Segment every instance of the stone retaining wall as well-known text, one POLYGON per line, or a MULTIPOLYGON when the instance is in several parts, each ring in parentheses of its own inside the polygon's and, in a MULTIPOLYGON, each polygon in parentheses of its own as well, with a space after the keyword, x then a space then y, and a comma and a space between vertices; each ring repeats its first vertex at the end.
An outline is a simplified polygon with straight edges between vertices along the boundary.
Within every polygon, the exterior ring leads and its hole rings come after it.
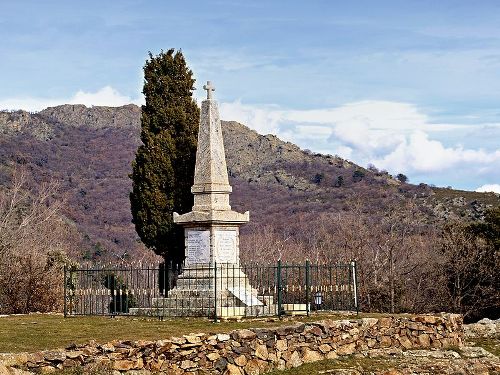
POLYGON ((366 354, 390 348, 410 349, 458 347, 462 345, 463 333, 462 316, 453 314, 434 315, 402 316, 337 321, 327 320, 310 323, 301 323, 284 327, 235 330, 227 334, 196 334, 156 341, 114 341, 103 345, 91 344, 70 347, 65 350, 45 351, 32 354, 18 354, 4 359, 4 365, 26 370, 46 373, 64 368, 78 366, 88 366, 103 363, 114 369, 114 374, 126 373, 135 374, 163 373, 168 374, 213 374, 248 375, 261 374, 274 369, 283 369, 299 366, 304 363, 359 353, 366 354))

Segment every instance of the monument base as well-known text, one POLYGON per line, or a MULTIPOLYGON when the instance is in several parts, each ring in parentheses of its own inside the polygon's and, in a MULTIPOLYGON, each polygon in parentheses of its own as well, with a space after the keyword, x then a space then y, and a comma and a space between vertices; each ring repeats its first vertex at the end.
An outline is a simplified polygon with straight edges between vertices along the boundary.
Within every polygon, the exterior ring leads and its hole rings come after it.
POLYGON ((131 308, 129 312, 133 315, 161 316, 165 317, 212 316, 216 314, 218 318, 241 317, 247 316, 251 317, 277 315, 277 307, 272 296, 259 295, 256 289, 251 286, 247 276, 238 264, 227 264, 214 266, 207 264, 199 264, 186 267, 177 279, 177 285, 169 291, 167 297, 153 298, 151 308, 131 308))

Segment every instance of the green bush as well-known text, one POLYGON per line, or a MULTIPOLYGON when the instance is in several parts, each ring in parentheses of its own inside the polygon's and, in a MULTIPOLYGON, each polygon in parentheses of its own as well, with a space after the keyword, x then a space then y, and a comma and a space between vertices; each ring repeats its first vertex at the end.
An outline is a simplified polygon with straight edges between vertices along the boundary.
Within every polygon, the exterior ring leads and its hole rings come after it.
POLYGON ((111 291, 111 300, 109 305, 109 309, 110 313, 129 313, 129 308, 134 307, 137 305, 134 297, 128 289, 126 284, 121 277, 117 276, 113 273, 108 273, 103 276, 103 285, 111 291))

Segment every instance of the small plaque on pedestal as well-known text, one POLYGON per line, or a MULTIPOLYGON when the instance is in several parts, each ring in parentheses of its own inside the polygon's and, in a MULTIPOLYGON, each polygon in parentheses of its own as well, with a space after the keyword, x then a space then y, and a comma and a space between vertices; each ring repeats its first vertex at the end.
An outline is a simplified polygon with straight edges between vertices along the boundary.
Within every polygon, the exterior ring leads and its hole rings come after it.
POLYGON ((220 263, 237 263, 237 235, 236 231, 231 231, 215 230, 214 233, 214 240, 216 252, 216 261, 220 263))
POLYGON ((196 264, 205 263, 205 264, 210 262, 210 230, 187 230, 186 236, 187 240, 186 253, 186 257, 185 264, 196 264))

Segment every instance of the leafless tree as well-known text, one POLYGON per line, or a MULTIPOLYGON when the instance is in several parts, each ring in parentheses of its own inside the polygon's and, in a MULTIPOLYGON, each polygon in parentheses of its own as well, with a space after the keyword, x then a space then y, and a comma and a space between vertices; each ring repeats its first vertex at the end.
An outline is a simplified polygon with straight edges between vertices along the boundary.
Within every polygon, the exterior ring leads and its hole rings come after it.
POLYGON ((443 279, 451 306, 452 311, 464 314, 465 319, 470 319, 476 315, 480 316, 481 310, 498 309, 500 302, 500 292, 498 288, 498 277, 500 270, 500 258, 497 250, 495 250, 494 245, 475 233, 466 224, 455 222, 448 225, 444 228, 440 243, 440 249, 443 256, 442 262, 435 265, 442 271, 443 279))
POLYGON ((11 313, 24 313, 32 311, 49 311, 57 308, 62 299, 61 291, 63 286, 62 277, 62 265, 67 260, 65 255, 69 245, 69 227, 61 218, 60 211, 64 202, 53 198, 57 188, 54 183, 46 183, 36 190, 30 188, 29 177, 25 170, 16 170, 13 174, 10 186, 0 188, 0 311, 11 313))

